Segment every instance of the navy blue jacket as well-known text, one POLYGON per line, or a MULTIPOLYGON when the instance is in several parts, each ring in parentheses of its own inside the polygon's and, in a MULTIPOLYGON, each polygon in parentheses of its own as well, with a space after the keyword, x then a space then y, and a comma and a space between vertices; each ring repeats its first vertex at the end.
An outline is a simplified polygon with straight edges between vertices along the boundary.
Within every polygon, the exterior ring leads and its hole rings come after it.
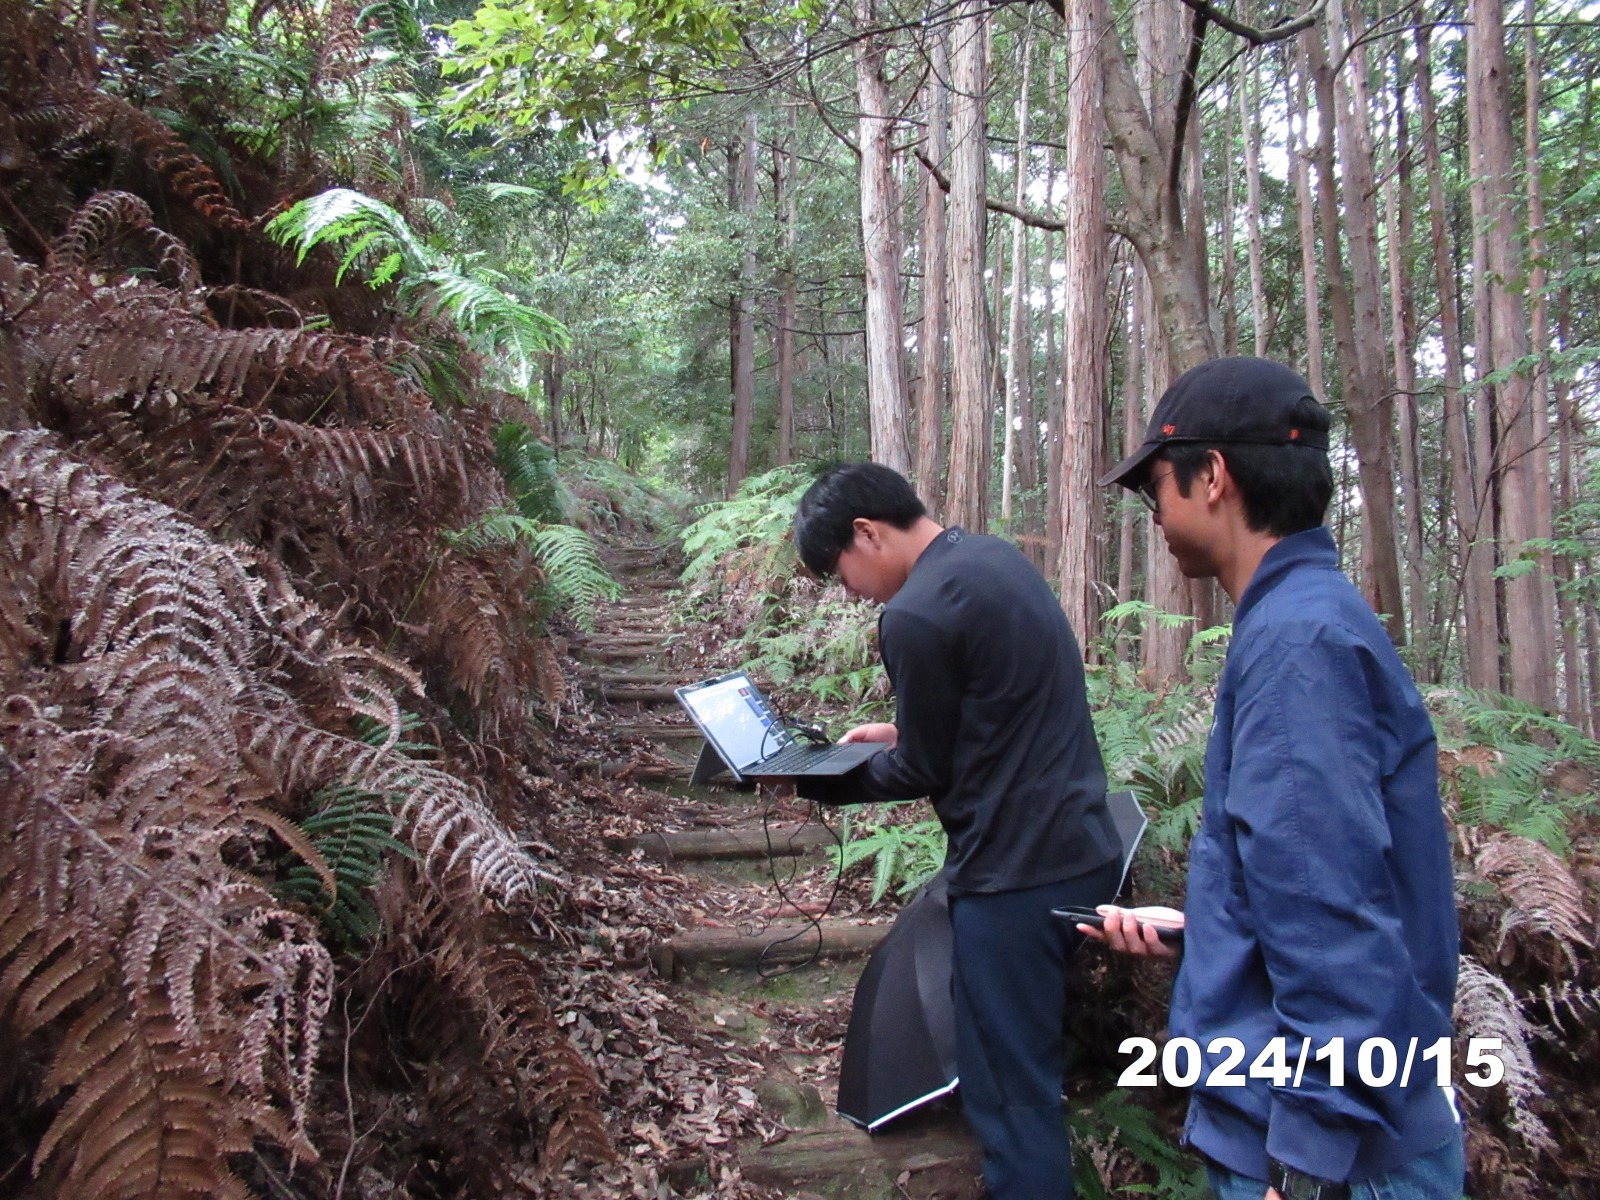
MULTIPOLYGON (((1209 1052, 1191 1103, 1185 1139, 1230 1170, 1265 1180, 1268 1156, 1321 1177, 1361 1181, 1439 1146, 1456 1122, 1452 1099, 1422 1052, 1450 1035, 1459 943, 1449 846, 1438 793, 1435 736, 1416 687, 1370 607, 1340 571, 1333 539, 1321 528, 1287 537, 1270 549, 1239 602, 1206 757, 1203 818, 1191 851, 1186 904, 1186 949, 1175 986, 1169 1031, 1206 1049, 1216 1038, 1238 1038, 1246 1055, 1234 1070, 1244 1086, 1207 1086, 1223 1055, 1209 1052), (1363 1041, 1383 1038, 1397 1050, 1395 1082, 1383 1088, 1363 1083, 1358 1057, 1363 1041), (1299 1082, 1247 1077, 1251 1063, 1281 1035, 1291 1071, 1309 1047, 1299 1082), (1317 1051, 1342 1046, 1345 1079, 1336 1087, 1317 1051), (1397 1081, 1414 1039, 1409 1087, 1397 1081)), ((1383 1072, 1382 1056, 1370 1059, 1369 1078, 1383 1072)))

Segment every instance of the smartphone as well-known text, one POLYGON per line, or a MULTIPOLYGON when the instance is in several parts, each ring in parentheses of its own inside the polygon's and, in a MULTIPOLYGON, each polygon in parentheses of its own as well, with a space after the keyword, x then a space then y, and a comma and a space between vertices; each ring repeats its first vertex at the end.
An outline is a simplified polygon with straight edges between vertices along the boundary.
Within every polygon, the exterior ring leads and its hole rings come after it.
MULTIPOLYGON (((1093 908, 1062 907, 1052 910, 1053 915, 1073 925, 1082 924, 1098 929, 1104 927, 1104 917, 1093 908)), ((1158 940, 1167 944, 1177 944, 1183 941, 1184 933, 1183 929, 1166 926, 1151 920, 1140 920, 1135 914, 1135 920, 1139 920, 1140 925, 1155 928, 1158 940)))

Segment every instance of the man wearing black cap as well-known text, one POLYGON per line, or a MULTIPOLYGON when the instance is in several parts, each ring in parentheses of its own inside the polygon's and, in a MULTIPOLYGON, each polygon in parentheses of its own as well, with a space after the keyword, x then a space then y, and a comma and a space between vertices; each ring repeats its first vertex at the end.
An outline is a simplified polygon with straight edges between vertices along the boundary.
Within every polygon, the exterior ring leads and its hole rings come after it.
MULTIPOLYGON (((1140 492, 1185 576, 1216 578, 1238 607, 1206 757, 1203 820, 1190 850, 1183 953, 1172 1000, 1170 1036, 1192 1040, 1205 1056, 1183 1137, 1204 1154, 1219 1200, 1322 1200, 1391 1195, 1423 1200, 1458 1200, 1463 1184, 1462 1136, 1447 1076, 1458 940, 1450 854, 1438 795, 1434 733, 1418 692, 1374 613, 1339 568, 1337 547, 1321 523, 1332 494, 1327 413, 1293 370, 1261 359, 1229 357, 1191 369, 1162 396, 1142 445, 1101 481, 1140 492), (1412 1069, 1385 1078, 1388 1056, 1412 1069)), ((1105 932, 1085 931, 1130 954, 1168 955, 1152 927, 1123 911, 1106 908, 1105 932)))

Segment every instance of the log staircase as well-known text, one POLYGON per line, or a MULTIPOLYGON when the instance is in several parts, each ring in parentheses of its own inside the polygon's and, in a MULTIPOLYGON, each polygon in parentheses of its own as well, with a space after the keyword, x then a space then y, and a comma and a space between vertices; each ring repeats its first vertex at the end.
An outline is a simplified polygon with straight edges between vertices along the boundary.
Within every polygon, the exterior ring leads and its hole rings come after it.
MULTIPOLYGON (((836 847, 832 833, 813 823, 763 820, 763 801, 754 794, 721 787, 691 788, 688 780, 701 739, 675 700, 673 688, 687 681, 662 667, 675 578, 671 548, 641 544, 608 546, 607 563, 624 588, 623 598, 602 608, 594 634, 573 648, 578 659, 596 669, 595 700, 609 708, 618 743, 642 738, 660 750, 647 762, 622 757, 597 765, 601 774, 649 783, 684 797, 683 810, 697 814, 685 828, 660 830, 608 843, 617 853, 639 853, 713 884, 708 894, 744 897, 740 912, 762 907, 788 916, 759 929, 713 912, 652 947, 651 963, 686 1012, 736 1035, 763 1027, 771 1003, 801 997, 845 1016, 860 968, 887 931, 887 922, 803 913, 783 904, 773 879, 773 863, 797 859, 805 864, 836 847)), ((819 1084, 814 1064, 779 1054, 759 1095, 763 1111, 789 1131, 774 1144, 742 1144, 738 1158, 745 1179, 797 1200, 973 1200, 982 1194, 977 1150, 958 1112, 948 1108, 905 1117, 888 1131, 871 1136, 833 1113, 833 1072, 819 1084)))

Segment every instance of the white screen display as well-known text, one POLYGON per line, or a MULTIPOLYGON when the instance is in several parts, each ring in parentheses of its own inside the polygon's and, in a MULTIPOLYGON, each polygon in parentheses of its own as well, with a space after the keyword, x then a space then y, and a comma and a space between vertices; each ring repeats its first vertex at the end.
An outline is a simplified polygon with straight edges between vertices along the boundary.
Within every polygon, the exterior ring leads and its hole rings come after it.
POLYGON ((786 742, 781 730, 772 726, 773 718, 766 709, 748 678, 741 675, 686 693, 684 700, 704 729, 709 732, 727 760, 739 771, 780 750, 786 742))

